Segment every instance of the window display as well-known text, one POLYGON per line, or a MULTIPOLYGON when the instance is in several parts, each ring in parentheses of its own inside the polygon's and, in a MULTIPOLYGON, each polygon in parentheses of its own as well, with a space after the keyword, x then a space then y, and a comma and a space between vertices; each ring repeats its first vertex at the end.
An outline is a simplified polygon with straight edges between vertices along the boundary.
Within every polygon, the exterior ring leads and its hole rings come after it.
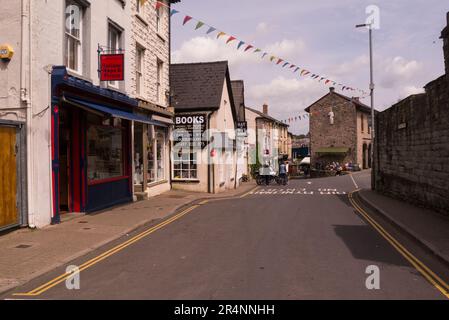
MULTIPOLYGON (((106 179, 120 177, 124 175, 123 164, 123 135, 122 128, 105 125, 106 121, 101 121, 101 117, 96 117, 90 116, 87 136, 88 158, 87 172, 89 182, 93 182, 106 179)), ((120 124, 117 122, 113 124, 120 124)))
POLYGON ((165 151, 166 137, 165 130, 161 129, 155 129, 154 134, 155 138, 151 133, 152 130, 149 130, 148 158, 148 181, 149 183, 162 181, 166 179, 165 174, 165 164, 166 160, 165 151))

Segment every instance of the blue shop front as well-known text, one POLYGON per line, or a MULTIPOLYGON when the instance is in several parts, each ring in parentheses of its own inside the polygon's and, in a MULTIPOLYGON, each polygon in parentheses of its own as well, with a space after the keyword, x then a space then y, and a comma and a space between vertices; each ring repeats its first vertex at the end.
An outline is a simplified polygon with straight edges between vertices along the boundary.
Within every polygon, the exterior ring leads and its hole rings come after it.
POLYGON ((118 92, 97 86, 85 80, 69 75, 64 67, 54 67, 52 74, 52 108, 51 131, 52 157, 52 184, 53 202, 52 223, 60 223, 61 215, 67 212, 93 212, 117 205, 133 201, 132 156, 132 123, 141 123, 153 125, 160 125, 148 117, 136 113, 138 106, 138 101, 118 92))

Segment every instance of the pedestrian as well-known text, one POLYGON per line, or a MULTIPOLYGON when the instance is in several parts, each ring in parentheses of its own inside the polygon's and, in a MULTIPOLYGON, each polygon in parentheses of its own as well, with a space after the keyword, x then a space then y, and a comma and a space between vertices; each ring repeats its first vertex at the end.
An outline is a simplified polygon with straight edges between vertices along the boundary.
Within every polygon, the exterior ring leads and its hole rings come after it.
POLYGON ((284 185, 286 185, 288 183, 287 166, 284 161, 280 164, 279 171, 279 175, 282 180, 284 185))

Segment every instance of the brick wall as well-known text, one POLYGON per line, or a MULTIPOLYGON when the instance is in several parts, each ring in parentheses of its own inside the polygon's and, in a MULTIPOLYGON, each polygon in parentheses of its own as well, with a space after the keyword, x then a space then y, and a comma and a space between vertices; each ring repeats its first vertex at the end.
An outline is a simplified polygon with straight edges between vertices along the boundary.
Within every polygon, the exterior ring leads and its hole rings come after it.
POLYGON ((310 107, 310 135, 311 157, 312 165, 314 165, 319 161, 326 165, 327 162, 338 161, 343 164, 350 161, 357 163, 357 130, 356 109, 353 103, 335 94, 331 93, 310 107), (350 149, 347 155, 343 157, 329 156, 321 156, 315 151, 320 148, 327 148, 329 147, 345 147, 350 149), (330 124, 329 113, 333 105, 333 111, 335 116, 333 125, 330 124))
POLYGON ((433 209, 449 216, 449 83, 447 77, 443 76, 427 85, 425 94, 414 95, 398 103, 387 110, 377 115, 377 146, 375 152, 376 167, 375 176, 375 187, 377 191, 419 205, 433 209))

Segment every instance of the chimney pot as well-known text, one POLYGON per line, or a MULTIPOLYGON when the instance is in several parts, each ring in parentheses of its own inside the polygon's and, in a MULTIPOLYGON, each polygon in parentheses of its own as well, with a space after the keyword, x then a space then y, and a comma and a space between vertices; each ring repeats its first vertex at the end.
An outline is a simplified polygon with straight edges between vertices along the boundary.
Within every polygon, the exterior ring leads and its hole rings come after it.
POLYGON ((330 89, 330 92, 334 92, 335 91, 335 87, 330 87, 329 91, 330 89))
POLYGON ((266 115, 268 115, 268 106, 269 105, 265 104, 263 106, 263 113, 266 115))

